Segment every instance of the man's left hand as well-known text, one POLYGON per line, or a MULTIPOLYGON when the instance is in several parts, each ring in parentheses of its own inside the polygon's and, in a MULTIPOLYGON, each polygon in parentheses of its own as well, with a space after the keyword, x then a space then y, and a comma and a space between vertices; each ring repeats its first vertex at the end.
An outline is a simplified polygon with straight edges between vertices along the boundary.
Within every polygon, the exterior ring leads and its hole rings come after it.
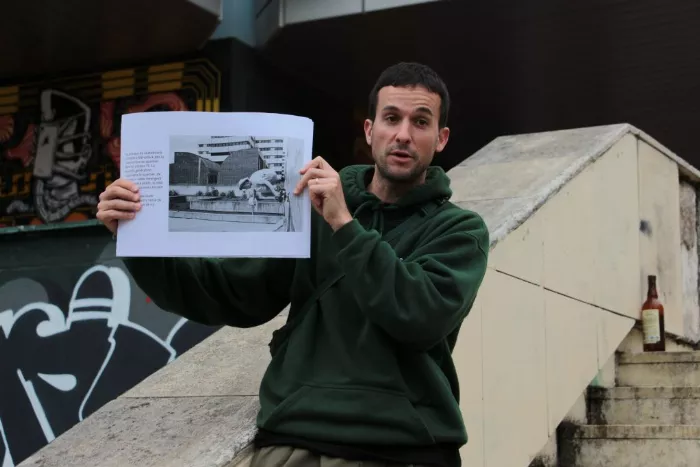
POLYGON ((347 207, 344 197, 340 176, 321 156, 315 158, 303 167, 299 172, 303 175, 293 192, 297 196, 308 186, 312 205, 318 214, 322 216, 335 232, 353 219, 347 207))

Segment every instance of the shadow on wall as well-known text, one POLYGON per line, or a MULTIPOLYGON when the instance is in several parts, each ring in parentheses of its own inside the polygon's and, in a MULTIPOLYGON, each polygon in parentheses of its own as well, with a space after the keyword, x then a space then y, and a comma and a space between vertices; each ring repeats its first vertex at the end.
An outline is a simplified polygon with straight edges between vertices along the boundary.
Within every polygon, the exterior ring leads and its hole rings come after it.
POLYGON ((120 260, 114 258, 114 243, 101 243, 97 261, 90 263, 49 265, 0 271, 0 423, 0 467, 13 467, 80 421, 186 351, 218 329, 197 324, 161 310, 138 289, 120 260))

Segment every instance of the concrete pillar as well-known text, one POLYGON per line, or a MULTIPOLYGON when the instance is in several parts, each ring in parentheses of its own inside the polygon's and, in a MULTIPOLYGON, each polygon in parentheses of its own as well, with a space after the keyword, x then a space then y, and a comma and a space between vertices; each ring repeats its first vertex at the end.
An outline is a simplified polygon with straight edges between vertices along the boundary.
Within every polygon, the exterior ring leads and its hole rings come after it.
POLYGON ((694 186, 681 180, 680 189, 681 249, 683 289, 683 307, 684 337, 694 342, 700 341, 700 306, 698 300, 699 283, 698 278, 698 231, 700 227, 698 220, 698 200, 694 186))

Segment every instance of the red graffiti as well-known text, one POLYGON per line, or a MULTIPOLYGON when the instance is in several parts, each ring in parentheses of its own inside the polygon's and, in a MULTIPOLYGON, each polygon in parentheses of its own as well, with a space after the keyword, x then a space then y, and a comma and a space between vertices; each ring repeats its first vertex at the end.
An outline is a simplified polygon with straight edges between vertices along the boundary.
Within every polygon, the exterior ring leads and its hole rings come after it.
POLYGON ((113 131, 113 118, 115 106, 115 101, 111 100, 112 101, 105 101, 101 103, 100 112, 100 133, 102 138, 107 139, 112 135, 113 131))
POLYGON ((108 139, 106 145, 105 150, 117 168, 121 167, 120 166, 120 137, 113 137, 108 139))
POLYGON ((155 94, 148 96, 144 102, 140 104, 136 104, 129 107, 128 113, 133 113, 144 112, 156 106, 166 106, 171 111, 184 111, 188 110, 183 100, 175 93, 166 93, 164 94, 155 94))
MULTIPOLYGON (((120 160, 121 142, 119 136, 112 136, 114 131, 115 101, 106 101, 101 103, 100 114, 100 134, 106 141, 105 151, 114 163, 116 167, 120 167, 120 160)), ((135 113, 144 112, 159 106, 164 106, 170 111, 187 111, 188 109, 183 100, 176 93, 164 93, 162 94, 154 94, 147 97, 143 102, 129 106, 126 113, 135 113)))
POLYGON ((34 138, 36 125, 30 124, 21 142, 15 147, 6 151, 6 158, 9 160, 20 160, 24 167, 28 167, 33 160, 35 151, 35 143, 34 138))

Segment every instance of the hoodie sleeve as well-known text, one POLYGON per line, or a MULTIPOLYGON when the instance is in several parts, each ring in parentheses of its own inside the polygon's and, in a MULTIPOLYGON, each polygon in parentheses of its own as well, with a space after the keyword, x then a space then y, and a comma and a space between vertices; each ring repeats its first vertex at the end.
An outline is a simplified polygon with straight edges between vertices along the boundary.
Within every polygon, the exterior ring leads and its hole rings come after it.
POLYGON ((294 259, 240 258, 231 259, 175 258, 123 258, 127 268, 138 285, 160 308, 199 323, 210 325, 227 325, 237 327, 252 327, 265 323, 279 314, 290 301, 290 292, 295 266, 294 259))
POLYGON ((396 340, 411 347, 423 350, 430 348, 449 335, 465 317, 470 310, 486 272, 489 240, 488 231, 482 219, 472 213, 440 225, 441 232, 422 244, 406 259, 399 258, 392 247, 374 230, 366 231, 356 219, 345 225, 332 235, 338 249, 337 258, 352 286, 353 293, 368 319, 380 327, 396 340))

